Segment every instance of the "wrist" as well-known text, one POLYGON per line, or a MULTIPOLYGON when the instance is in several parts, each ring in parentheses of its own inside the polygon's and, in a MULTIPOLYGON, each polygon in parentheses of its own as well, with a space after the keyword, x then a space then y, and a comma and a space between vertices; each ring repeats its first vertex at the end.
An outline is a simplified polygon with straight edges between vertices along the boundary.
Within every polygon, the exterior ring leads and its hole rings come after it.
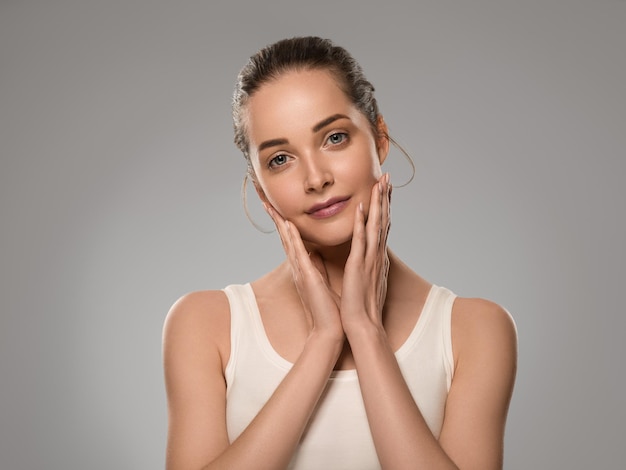
POLYGON ((339 332, 313 329, 310 333, 305 344, 305 349, 311 349, 325 352, 333 362, 338 358, 341 353, 345 339, 345 335, 342 330, 339 332))
POLYGON ((387 335, 382 324, 373 322, 366 318, 364 321, 356 322, 344 326, 346 336, 349 342, 352 347, 356 346, 361 343, 368 344, 373 344, 373 342, 378 342, 387 343, 387 335))

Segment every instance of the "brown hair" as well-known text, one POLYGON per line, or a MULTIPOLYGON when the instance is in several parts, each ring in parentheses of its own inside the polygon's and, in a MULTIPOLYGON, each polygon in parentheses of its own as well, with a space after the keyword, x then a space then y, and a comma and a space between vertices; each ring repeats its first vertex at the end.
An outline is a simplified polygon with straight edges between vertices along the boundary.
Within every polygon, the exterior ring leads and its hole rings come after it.
POLYGON ((255 178, 250 159, 245 110, 248 100, 262 85, 276 79, 285 72, 296 70, 319 69, 327 70, 334 75, 345 94, 367 119, 376 134, 379 112, 374 93, 374 87, 365 77, 361 67, 346 49, 333 44, 331 40, 312 37, 297 37, 281 40, 265 47, 252 56, 239 73, 233 99, 232 107, 234 130, 234 142, 246 158, 249 176, 255 178))

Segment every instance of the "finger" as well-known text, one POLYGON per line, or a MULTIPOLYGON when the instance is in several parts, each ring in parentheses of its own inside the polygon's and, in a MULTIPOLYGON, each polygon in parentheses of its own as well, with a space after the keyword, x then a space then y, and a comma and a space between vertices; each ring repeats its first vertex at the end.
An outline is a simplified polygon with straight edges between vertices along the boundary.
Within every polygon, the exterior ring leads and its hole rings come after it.
POLYGON ((300 234, 297 228, 294 224, 288 222, 289 235, 294 257, 301 271, 305 274, 311 275, 317 273, 319 279, 321 279, 323 274, 315 267, 305 247, 300 234))
POLYGON ((386 248, 391 222, 391 200, 392 186, 389 181, 389 175, 388 172, 385 176, 385 193, 383 197, 382 204, 381 238, 380 245, 384 252, 386 248))
POLYGON ((310 262, 305 255, 303 258, 302 251, 304 249, 302 240, 299 232, 293 223, 286 221, 285 225, 287 229, 290 250, 289 254, 293 264, 297 267, 300 275, 304 274, 303 270, 307 268, 307 260, 309 265, 310 262))
POLYGON ((318 253, 314 251, 309 253, 309 257, 314 267, 321 273, 322 277, 327 284, 329 283, 328 273, 325 265, 321 257, 318 253))
POLYGON ((293 278, 297 286, 301 281, 302 277, 303 278, 299 261, 298 261, 294 247, 294 238, 290 230, 291 223, 284 219, 273 207, 264 204, 265 207, 268 213, 274 222, 277 228, 283 248, 287 257, 288 262, 290 266, 293 278))
POLYGON ((346 264, 346 268, 354 265, 359 266, 361 264, 365 254, 366 244, 366 227, 365 216, 362 203, 359 203, 355 213, 351 246, 350 253, 346 264))
POLYGON ((309 253, 309 258, 314 267, 318 270, 327 289, 335 301, 338 306, 340 302, 340 297, 332 288, 326 266, 322 258, 318 252, 312 251, 314 252, 309 253))
POLYGON ((291 247, 290 236, 287 229, 287 225, 285 219, 272 207, 265 203, 264 202, 264 206, 268 214, 272 219, 276 227, 280 237, 283 248, 288 257, 290 257, 291 247))
POLYGON ((366 227, 366 247, 365 258, 372 259, 377 255, 381 234, 381 227, 382 205, 384 185, 384 177, 381 177, 372 189, 370 204, 366 227))
POLYGON ((280 214, 270 205, 264 202, 263 201, 263 205, 266 211, 276 226, 277 230, 281 231, 281 223, 284 223, 284 220, 280 214))

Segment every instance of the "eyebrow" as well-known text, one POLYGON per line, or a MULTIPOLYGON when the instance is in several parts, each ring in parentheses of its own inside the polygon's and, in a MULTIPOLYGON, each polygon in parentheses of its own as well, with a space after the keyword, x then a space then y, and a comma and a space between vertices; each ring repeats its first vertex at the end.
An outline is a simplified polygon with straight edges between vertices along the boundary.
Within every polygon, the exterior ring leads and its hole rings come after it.
POLYGON ((277 139, 273 139, 265 141, 260 144, 258 148, 258 152, 260 152, 265 149, 270 147, 284 145, 288 144, 288 140, 284 138, 279 138, 277 139))
MULTIPOLYGON (((349 117, 343 114, 335 114, 326 118, 313 126, 312 128, 312 132, 315 133, 337 120, 342 119, 349 119, 349 117)), ((285 138, 278 138, 265 141, 260 144, 257 151, 260 152, 265 149, 271 147, 283 145, 286 145, 290 142, 285 138)))
POLYGON ((333 122, 340 119, 349 119, 349 117, 345 115, 341 114, 335 114, 321 121, 314 126, 312 128, 312 132, 317 132, 333 122))

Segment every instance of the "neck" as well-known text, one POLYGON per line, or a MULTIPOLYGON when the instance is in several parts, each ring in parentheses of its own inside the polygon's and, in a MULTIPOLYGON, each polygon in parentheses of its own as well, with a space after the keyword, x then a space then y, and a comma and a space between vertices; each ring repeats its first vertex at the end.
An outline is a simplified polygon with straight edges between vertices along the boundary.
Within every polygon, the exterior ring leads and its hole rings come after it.
MULTIPOLYGON (((304 242, 307 250, 317 252, 322 259, 325 266, 329 284, 332 290, 341 296, 345 265, 351 250, 351 240, 343 244, 329 247, 316 245, 304 242)), ((388 248, 390 259, 393 255, 388 248)))
POLYGON ((330 247, 315 247, 315 249, 322 259, 328 276, 328 281, 331 289, 339 295, 341 295, 345 265, 350 254, 351 242, 346 243, 338 246, 330 247))

